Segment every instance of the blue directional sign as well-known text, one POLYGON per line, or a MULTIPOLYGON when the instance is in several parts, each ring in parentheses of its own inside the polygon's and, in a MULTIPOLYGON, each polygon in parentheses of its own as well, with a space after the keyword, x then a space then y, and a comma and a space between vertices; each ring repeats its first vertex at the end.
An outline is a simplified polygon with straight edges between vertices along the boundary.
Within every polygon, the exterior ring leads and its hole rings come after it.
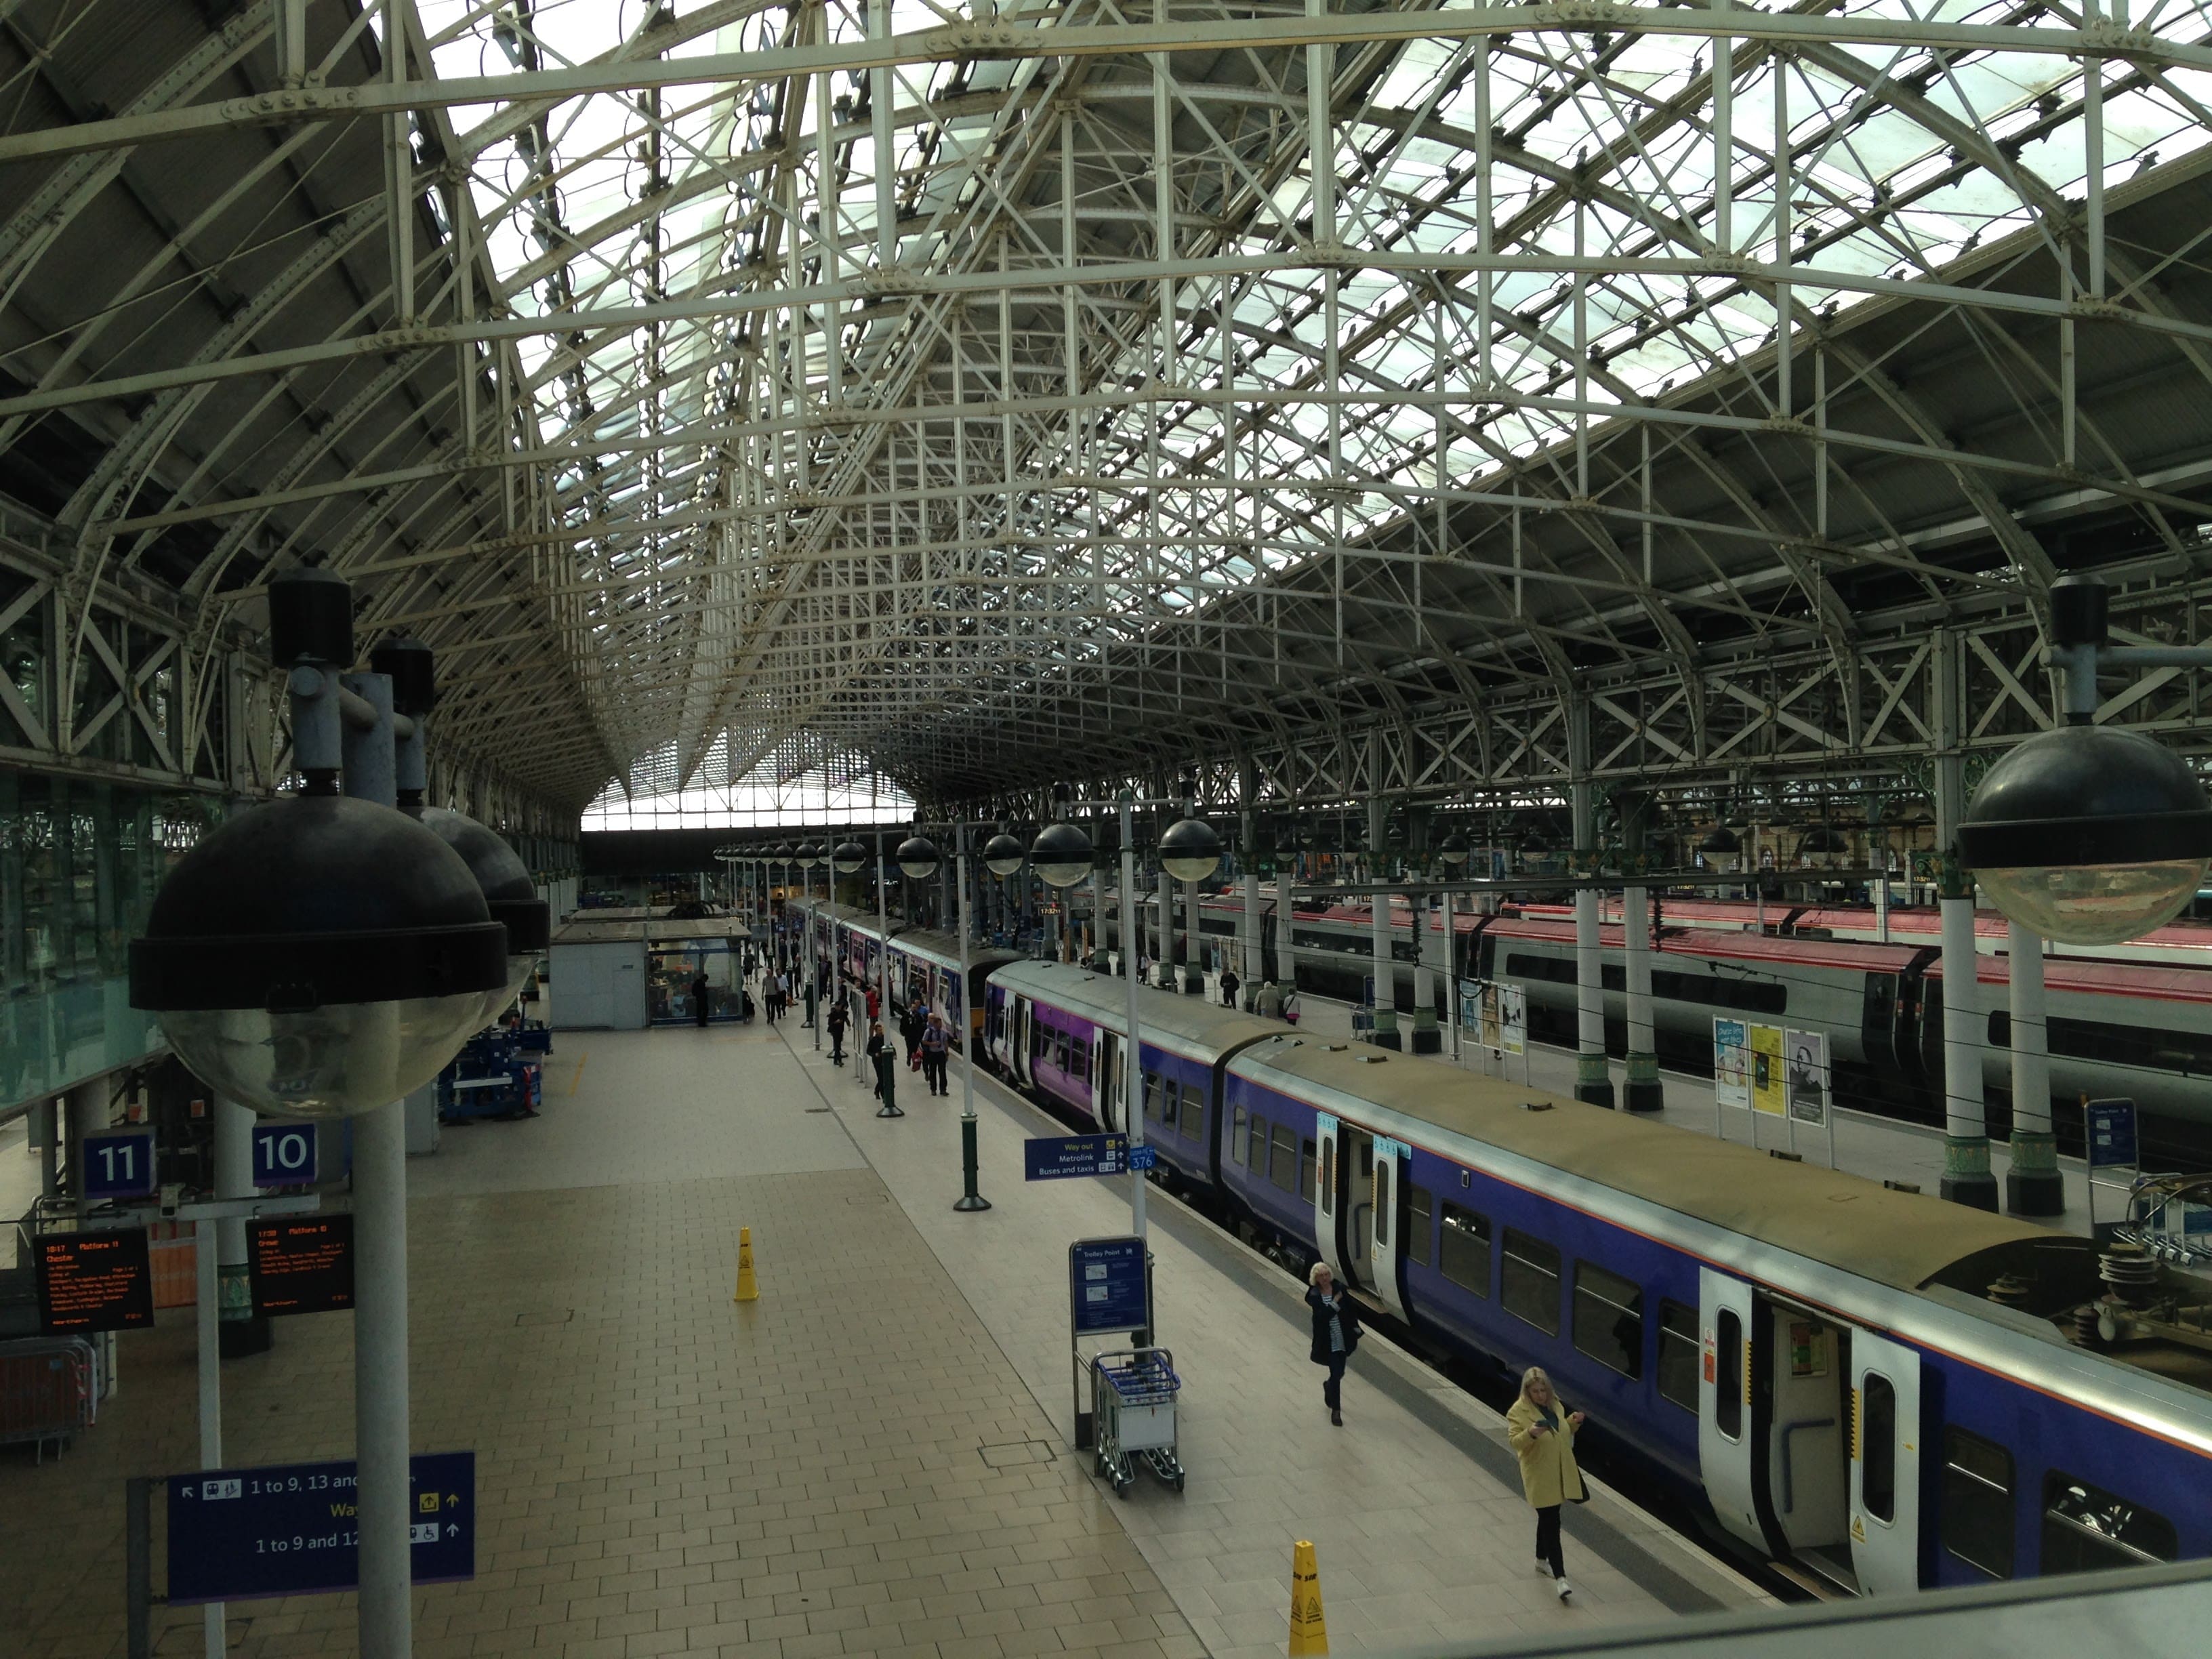
POLYGON ((1144 1242, 1135 1237, 1077 1241, 1069 1247, 1072 1329, 1079 1336, 1150 1329, 1149 1285, 1144 1242))
POLYGON ((252 1139, 252 1178, 256 1188, 313 1184, 317 1178, 318 1134, 313 1124, 283 1122, 256 1124, 252 1139))
POLYGON ((1158 1164, 1158 1148, 1147 1143, 1129 1147, 1127 1153, 1127 1164, 1129 1170, 1140 1172, 1151 1170, 1158 1164))
MULTIPOLYGON (((168 1478, 168 1601, 173 1605, 350 1590, 358 1584, 356 1464, 347 1461, 210 1471, 168 1478)), ((413 1583, 464 1581, 474 1577, 474 1453, 417 1455, 410 1460, 413 1583)))
POLYGON ((90 1200, 147 1196, 155 1191, 156 1179, 154 1137, 149 1131, 136 1131, 129 1133, 88 1135, 81 1141, 81 1194, 90 1200))
POLYGON ((1030 1138, 1024 1142, 1025 1181, 1120 1175, 1129 1168, 1127 1137, 1120 1133, 1085 1136, 1030 1138))
POLYGON ((2087 1162, 2092 1168, 2134 1167, 2138 1164, 2136 1107, 2132 1100, 2111 1099, 2088 1102, 2085 1107, 2087 1136, 2087 1162))

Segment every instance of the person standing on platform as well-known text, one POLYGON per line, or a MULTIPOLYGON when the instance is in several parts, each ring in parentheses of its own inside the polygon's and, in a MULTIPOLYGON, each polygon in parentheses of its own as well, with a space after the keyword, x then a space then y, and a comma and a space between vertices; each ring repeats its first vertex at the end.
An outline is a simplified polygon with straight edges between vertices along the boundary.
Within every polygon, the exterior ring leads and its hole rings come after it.
POLYGON ((1322 1395, 1333 1424, 1341 1427, 1341 1381, 1347 1364, 1363 1333, 1350 1295, 1334 1285, 1332 1271, 1326 1262, 1316 1262, 1310 1273, 1310 1286, 1305 1299, 1312 1311, 1312 1345, 1310 1357, 1314 1364, 1328 1368, 1322 1395))
POLYGON ((1219 985, 1224 1006, 1233 1009, 1238 1007, 1237 994, 1242 983, 1232 968, 1225 967, 1219 976, 1219 985))
POLYGON ((826 1020, 827 1029, 830 1036, 833 1065, 842 1066, 843 1063, 842 1046, 849 1019, 844 1000, 840 998, 833 1001, 826 1020))
POLYGON ((943 1097, 949 1093, 948 1073, 950 1036, 939 1015, 931 1012, 919 1041, 925 1082, 932 1096, 943 1097))
POLYGON ((1255 1012, 1265 1018, 1282 1018, 1283 1007, 1282 994, 1272 981, 1263 981, 1255 998, 1255 1012))
POLYGON ((872 1026, 878 1025, 881 1017, 881 998, 879 991, 872 983, 865 989, 864 995, 866 1014, 872 1026))
POLYGON ((911 1068, 927 1025, 927 1016, 918 999, 910 995, 899 1016, 898 1026, 907 1062, 911 1068))
POLYGON ((872 1024, 866 1050, 874 1074, 873 1095, 878 1101, 884 1115, 895 1110, 896 1058, 892 1043, 879 1024, 872 1024))
POLYGON ((708 1000, 709 987, 707 974, 702 969, 695 977, 690 985, 690 991, 696 1023, 700 1029, 705 1029, 708 1023, 708 1000))
POLYGON ((1509 1444, 1519 1459, 1525 1497, 1537 1515, 1535 1548, 1537 1571, 1552 1577, 1559 1599, 1565 1602, 1572 1590, 1564 1574, 1560 1528, 1562 1504, 1586 1502, 1588 1495, 1571 1445, 1585 1416, 1580 1412, 1566 1413, 1558 1401, 1548 1376, 1541 1368, 1531 1367, 1524 1374, 1519 1397, 1507 1414, 1509 1444))

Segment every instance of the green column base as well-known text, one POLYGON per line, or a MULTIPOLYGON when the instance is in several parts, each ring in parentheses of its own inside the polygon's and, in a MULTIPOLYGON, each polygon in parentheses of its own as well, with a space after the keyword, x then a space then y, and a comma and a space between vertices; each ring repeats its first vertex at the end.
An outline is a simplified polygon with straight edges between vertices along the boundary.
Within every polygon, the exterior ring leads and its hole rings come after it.
POLYGON ((1626 1056, 1626 1074, 1623 1094, 1623 1104, 1632 1112, 1656 1111, 1663 1109, 1664 1100, 1656 1054, 1632 1053, 1626 1056))
POLYGON ((1374 1011, 1374 1024, 1370 1040, 1374 1045, 1393 1050, 1400 1050, 1403 1047, 1401 1037, 1397 1027, 1395 1009, 1378 1008, 1374 1011))
POLYGON ((1946 1137, 1945 1167, 1939 1190, 1943 1199, 1992 1212, 1999 1210, 1997 1184, 1991 1171, 1989 1140, 1985 1135, 1946 1137))
POLYGON ((1442 1051, 1442 1035, 1433 1007, 1417 1006, 1413 1012, 1413 1027, 1410 1036, 1410 1051, 1417 1054, 1436 1054, 1442 1051))
POLYGON ((2045 1218, 2065 1212, 2064 1183, 2057 1164, 2055 1135, 2050 1133, 2015 1132, 2010 1143, 2011 1165, 2005 1180, 2006 1207, 2010 1213, 2045 1218))
POLYGON ((1611 1109, 1616 1103, 1607 1057, 1602 1050, 1578 1052, 1577 1058, 1577 1081, 1574 1097, 1579 1101, 1611 1109))

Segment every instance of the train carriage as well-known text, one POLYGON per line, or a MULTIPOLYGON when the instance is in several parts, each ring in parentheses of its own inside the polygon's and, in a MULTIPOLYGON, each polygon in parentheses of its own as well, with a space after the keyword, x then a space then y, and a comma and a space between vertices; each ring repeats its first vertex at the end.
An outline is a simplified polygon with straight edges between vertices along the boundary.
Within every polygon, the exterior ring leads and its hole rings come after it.
POLYGON ((1016 953, 1000 949, 970 946, 965 988, 960 979, 959 942, 957 936, 910 927, 896 917, 890 921, 887 948, 884 927, 873 914, 818 899, 801 902, 795 907, 806 916, 810 928, 822 928, 828 956, 845 971, 871 986, 877 984, 885 948, 889 950, 889 981, 898 1000, 917 994, 928 1006, 944 1013, 957 1035, 964 1020, 971 1039, 981 1031, 984 986, 994 969, 1021 959, 1016 953))

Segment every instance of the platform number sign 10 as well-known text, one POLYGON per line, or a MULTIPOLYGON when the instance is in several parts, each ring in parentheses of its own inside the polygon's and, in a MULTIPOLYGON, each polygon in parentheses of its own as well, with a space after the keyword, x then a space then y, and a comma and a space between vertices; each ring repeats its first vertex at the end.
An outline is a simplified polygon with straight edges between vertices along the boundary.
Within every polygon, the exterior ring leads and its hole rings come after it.
POLYGON ((255 1187, 311 1186, 317 1179, 317 1133, 313 1125, 297 1123, 256 1124, 252 1138, 252 1180, 255 1187))
POLYGON ((81 1194, 88 1199, 110 1199, 150 1195, 157 1185, 153 1135, 142 1131, 125 1133, 88 1135, 81 1142, 81 1194))

